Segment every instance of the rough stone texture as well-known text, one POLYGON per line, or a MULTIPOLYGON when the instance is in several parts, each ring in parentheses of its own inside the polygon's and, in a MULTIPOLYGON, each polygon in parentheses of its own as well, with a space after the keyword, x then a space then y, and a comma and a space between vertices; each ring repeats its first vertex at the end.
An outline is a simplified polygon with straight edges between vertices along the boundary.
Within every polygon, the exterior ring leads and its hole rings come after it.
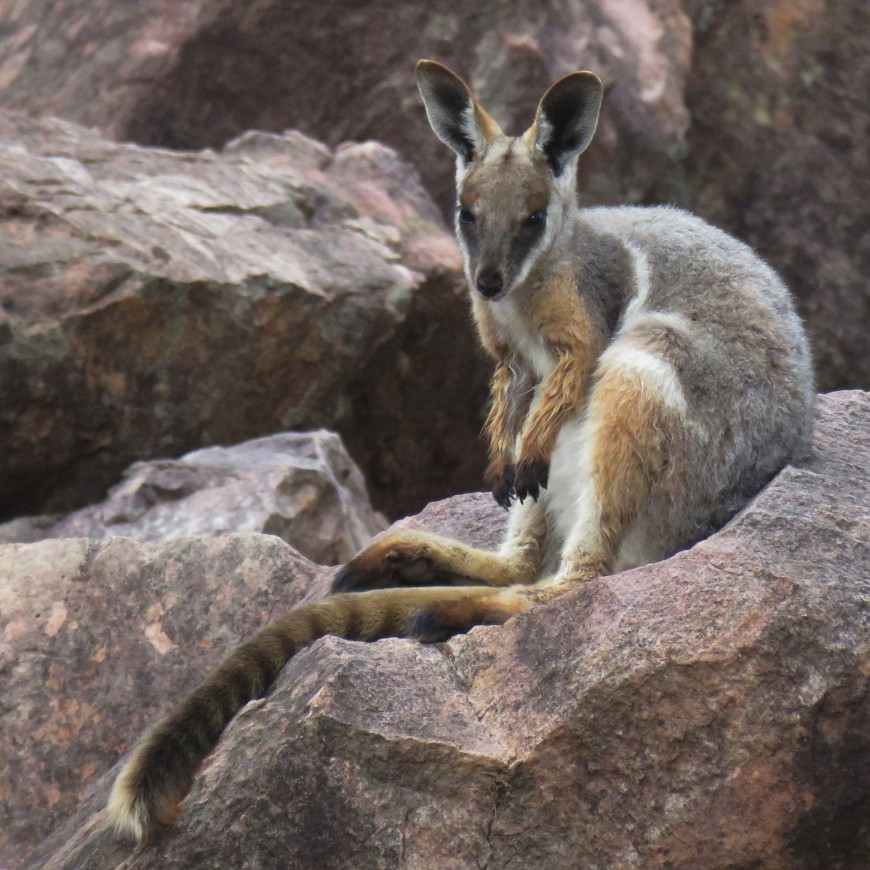
MULTIPOLYGON (((232 723, 185 804, 178 825, 152 845, 135 851, 109 838, 101 811, 112 774, 95 783, 76 814, 29 857, 28 868, 162 868, 291 866, 301 868, 584 868, 667 868, 683 870, 763 867, 767 870, 862 870, 870 847, 870 691, 870 435, 870 395, 848 392, 821 398, 813 459, 802 469, 787 469, 721 533, 668 561, 592 582, 499 628, 480 628, 446 645, 427 647, 396 639, 365 646, 327 637, 290 662, 269 699, 252 704, 232 723)), ((460 517, 490 540, 505 515, 482 497, 461 497, 424 518, 434 528, 457 526, 460 517)), ((159 656, 150 658, 167 670, 177 653, 159 656)), ((172 696, 196 680, 188 668, 172 696)), ((32 547, 71 547, 70 541, 32 547)), ((113 705, 133 703, 118 694, 113 705)))
POLYGON ((374 501, 391 512, 417 508, 433 497, 476 486, 482 462, 478 438, 487 372, 468 318, 457 253, 433 204, 411 171, 389 150, 373 143, 330 149, 301 135, 248 134, 220 153, 185 154, 114 144, 69 123, 0 113, 0 444, 0 517, 65 509, 98 499, 134 459, 176 455, 205 444, 224 444, 291 428, 336 427, 370 478, 374 501), (431 320, 432 310, 445 312, 442 320, 431 320))
POLYGON ((812 341, 821 389, 870 386, 870 356, 867 352, 870 329, 870 188, 870 115, 866 103, 870 85, 870 5, 864 0, 684 0, 693 18, 695 38, 694 58, 686 96, 692 119, 688 140, 686 175, 694 210, 753 245, 784 277, 795 293, 812 341))
POLYGON ((383 517, 372 510, 361 474, 336 435, 322 430, 311 433, 292 433, 270 436, 227 448, 216 447, 199 450, 175 460, 160 460, 132 465, 104 502, 84 508, 59 520, 42 517, 15 520, 0 526, 0 542, 30 542, 47 538, 106 538, 119 535, 148 543, 179 537, 234 532, 261 532, 281 537, 307 558, 324 565, 345 562, 387 525, 383 517))
POLYGON ((560 3, 496 0, 463 5, 445 0, 396 4, 390 0, 323 5, 297 0, 266 0, 250 5, 220 0, 148 0, 130 5, 96 0, 84 6, 53 0, 33 0, 6 10, 7 26, 0 42, 0 90, 4 105, 43 114, 52 113, 104 129, 115 138, 178 148, 217 146, 246 130, 296 128, 334 145, 346 139, 384 141, 413 161, 443 206, 452 206, 452 162, 429 132, 413 80, 413 65, 420 57, 434 57, 461 70, 496 114, 518 132, 530 124, 535 103, 554 79, 582 66, 600 71, 610 88, 603 127, 583 171, 593 198, 638 200, 649 195, 675 163, 687 121, 682 92, 689 61, 691 27, 677 0, 568 0, 560 3))
POLYGON ((180 539, 157 546, 120 538, 102 542, 91 540, 51 540, 30 544, 0 544, 0 835, 0 867, 18 867, 28 849, 39 844, 51 826, 72 812, 79 796, 118 756, 142 728, 172 704, 177 692, 192 688, 229 649, 278 613, 311 596, 321 596, 327 589, 324 569, 316 567, 276 537, 253 534, 180 539))

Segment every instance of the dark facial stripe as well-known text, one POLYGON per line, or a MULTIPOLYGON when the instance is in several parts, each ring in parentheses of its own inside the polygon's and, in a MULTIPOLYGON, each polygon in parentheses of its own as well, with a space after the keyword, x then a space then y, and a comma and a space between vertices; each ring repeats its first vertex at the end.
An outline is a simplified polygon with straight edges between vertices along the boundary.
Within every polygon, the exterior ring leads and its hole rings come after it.
POLYGON ((509 253, 509 261, 511 269, 515 273, 520 271, 523 263, 531 250, 544 233, 545 225, 538 227, 530 227, 524 226, 516 233, 512 241, 509 253))

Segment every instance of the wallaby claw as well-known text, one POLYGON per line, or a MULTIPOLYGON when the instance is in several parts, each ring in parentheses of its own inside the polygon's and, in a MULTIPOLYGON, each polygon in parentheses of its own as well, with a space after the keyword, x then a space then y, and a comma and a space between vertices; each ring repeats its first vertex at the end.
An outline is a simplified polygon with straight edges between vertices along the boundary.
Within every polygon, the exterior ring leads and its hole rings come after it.
POLYGON ((517 497, 514 488, 515 471, 513 465, 506 465, 501 479, 493 486, 492 493, 496 503, 504 509, 509 510, 512 498, 517 497))
POLYGON ((543 460, 521 460, 516 473, 515 490, 517 497, 522 504, 527 496, 537 501, 540 495, 540 491, 547 488, 549 471, 549 464, 543 460))

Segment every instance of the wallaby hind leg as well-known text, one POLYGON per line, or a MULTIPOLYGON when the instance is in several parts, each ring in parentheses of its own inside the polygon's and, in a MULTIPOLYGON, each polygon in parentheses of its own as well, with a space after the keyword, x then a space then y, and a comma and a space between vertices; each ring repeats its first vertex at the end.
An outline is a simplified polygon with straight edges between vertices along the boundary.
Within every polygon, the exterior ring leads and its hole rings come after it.
MULTIPOLYGON (((659 335, 655 345, 627 335, 602 355, 584 419, 577 423, 577 436, 567 441, 573 452, 561 460, 578 466, 573 477, 559 471, 546 509, 569 516, 570 527, 551 537, 565 536, 557 573, 532 585, 518 586, 474 599, 435 603, 416 617, 414 633, 424 640, 439 640, 468 630, 475 625, 499 623, 537 603, 546 602, 588 580, 611 573, 626 537, 650 503, 667 505, 682 498, 678 483, 669 474, 685 439, 687 406, 676 370, 668 360, 666 336, 659 335)), ((657 550, 639 553, 639 562, 653 561, 662 554, 657 550)), ((681 467, 676 478, 687 471, 681 467)))
MULTIPOLYGON (((613 572, 624 542, 641 514, 650 504, 671 505, 682 496, 679 491, 670 492, 680 475, 669 475, 685 431, 686 403, 676 371, 667 360, 625 339, 603 354, 583 425, 583 437, 588 473, 580 477, 572 528, 567 532, 557 573, 548 583, 554 596, 580 582, 613 572)), ((661 551, 639 552, 636 565, 661 558, 661 551)))
POLYGON ((546 519, 541 506, 529 500, 525 505, 515 505, 511 512, 506 540, 497 552, 475 548, 458 541, 422 531, 400 531, 389 534, 371 544, 355 557, 337 574, 333 584, 333 592, 359 591, 398 586, 443 585, 465 585, 476 584, 499 587, 533 583, 540 575, 546 540, 546 519))
POLYGON ((420 612, 415 619, 410 636, 424 643, 442 642, 457 634, 462 634, 479 625, 501 625, 513 616, 526 611, 536 602, 528 593, 529 587, 521 586, 508 589, 493 590, 491 594, 465 597, 460 599, 440 601, 420 612))

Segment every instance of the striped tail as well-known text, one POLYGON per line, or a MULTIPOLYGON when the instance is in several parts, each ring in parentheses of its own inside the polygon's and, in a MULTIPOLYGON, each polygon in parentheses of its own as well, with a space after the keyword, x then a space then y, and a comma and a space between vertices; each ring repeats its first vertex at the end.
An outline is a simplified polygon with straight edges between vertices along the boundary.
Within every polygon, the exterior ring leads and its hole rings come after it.
POLYGON ((392 636, 410 636, 416 617, 431 607, 493 594, 486 588, 426 587, 407 589, 388 589, 336 595, 299 607, 262 629, 257 635, 234 650, 217 670, 147 735, 134 750, 117 777, 108 801, 108 813, 116 831, 141 842, 147 840, 160 826, 173 823, 181 803, 192 785, 199 766, 217 743, 227 724, 249 700, 265 696, 289 658, 323 635, 336 635, 349 639, 369 641, 392 636))

